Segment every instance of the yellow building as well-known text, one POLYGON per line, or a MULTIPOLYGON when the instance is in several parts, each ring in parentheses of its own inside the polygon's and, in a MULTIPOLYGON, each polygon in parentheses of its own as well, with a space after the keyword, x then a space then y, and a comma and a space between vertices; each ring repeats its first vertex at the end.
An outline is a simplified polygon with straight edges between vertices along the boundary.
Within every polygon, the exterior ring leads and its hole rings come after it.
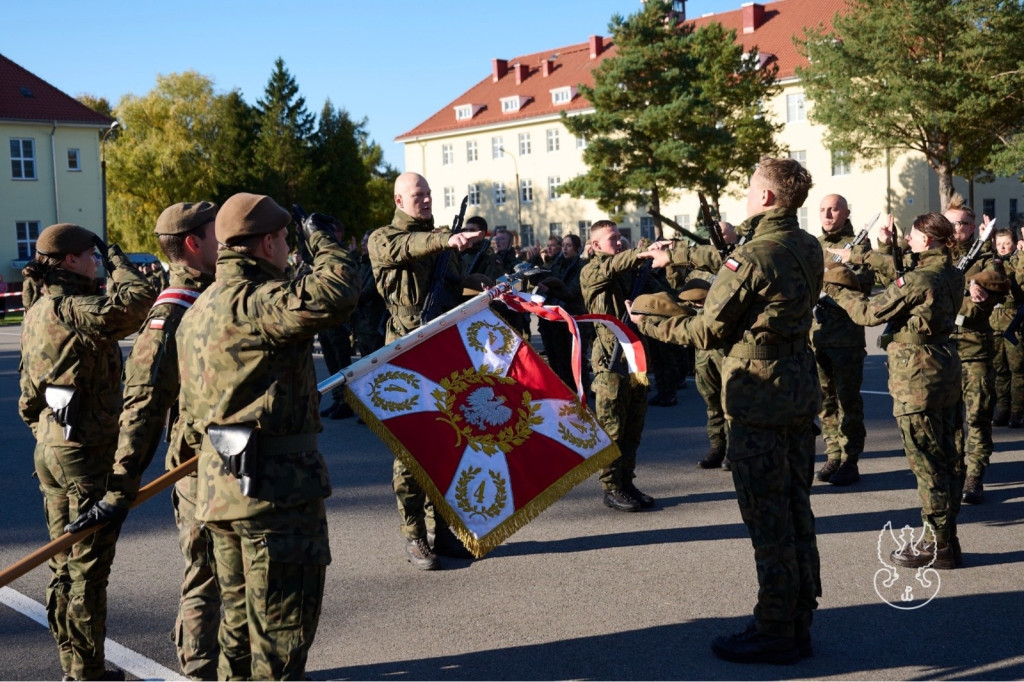
POLYGON ((41 229, 59 222, 74 222, 102 235, 103 203, 100 163, 100 135, 111 127, 113 120, 90 109, 0 54, 0 133, 8 159, 0 178, 0 273, 9 284, 22 281, 20 270, 34 254, 35 241, 41 229))
MULTIPOLYGON (((490 74, 425 121, 396 139, 404 144, 406 170, 422 173, 432 185, 436 218, 447 222, 446 209, 454 214, 464 194, 470 197, 469 215, 483 215, 492 227, 502 226, 519 233, 522 244, 543 243, 549 235, 582 234, 591 223, 607 216, 591 201, 560 195, 554 189, 559 183, 586 172, 581 153, 587 141, 573 137, 560 121, 561 110, 577 116, 593 109, 578 93, 578 84, 593 85, 592 69, 616 52, 611 39, 592 35, 587 42, 507 59, 492 59, 490 74)), ((802 226, 814 234, 821 233, 816 211, 822 197, 836 192, 848 198, 856 227, 878 212, 893 212, 901 225, 908 225, 917 214, 941 209, 937 177, 920 154, 897 152, 871 168, 834 154, 823 144, 823 128, 807 120, 812 103, 806 100, 795 69, 806 62, 796 52, 792 37, 803 36, 805 26, 829 25, 834 14, 846 6, 844 0, 781 0, 768 3, 746 3, 737 9, 692 20, 697 27, 713 21, 735 31, 744 48, 756 47, 763 60, 777 64, 781 93, 765 105, 766 115, 785 125, 777 140, 786 153, 804 163, 816 182, 800 216, 802 226)), ((973 192, 961 178, 955 181, 957 190, 972 200, 978 211, 997 216, 1004 227, 1018 216, 1021 185, 1017 178, 1002 178, 993 183, 974 185, 973 192)), ((662 212, 686 228, 696 223, 697 201, 694 194, 683 191, 673 200, 663 200, 662 212)), ((640 208, 630 206, 619 228, 630 238, 653 235, 653 220, 640 208)), ((737 224, 745 218, 745 186, 733 187, 720 203, 723 218, 737 224)))

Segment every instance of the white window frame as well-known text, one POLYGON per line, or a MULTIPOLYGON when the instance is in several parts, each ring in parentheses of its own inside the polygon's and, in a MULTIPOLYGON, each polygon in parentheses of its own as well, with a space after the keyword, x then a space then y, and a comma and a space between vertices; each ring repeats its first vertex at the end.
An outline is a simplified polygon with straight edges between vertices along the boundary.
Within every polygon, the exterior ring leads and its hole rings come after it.
POLYGON ((552 238, 562 239, 564 230, 563 227, 563 223, 559 222, 550 222, 549 225, 548 235, 549 239, 552 238))
POLYGON ((549 128, 546 132, 546 140, 547 152, 557 152, 560 148, 560 143, 559 130, 556 128, 549 128))
POLYGON ((565 86, 563 87, 550 89, 549 91, 551 95, 553 105, 566 104, 572 101, 578 93, 578 89, 574 86, 565 86))
POLYGON ((466 140, 466 148, 467 162, 474 162, 478 160, 478 145, 477 141, 473 140, 466 140))
POLYGON ((806 102, 804 93, 791 93, 786 95, 787 115, 787 123, 802 122, 806 122, 806 102))
POLYGON ((479 184, 469 184, 467 189, 468 201, 468 205, 476 206, 480 206, 480 188, 479 184))
POLYGON ((523 203, 532 203, 534 199, 532 181, 532 179, 520 179, 520 198, 523 203))
POLYGON ((506 204, 506 190, 504 182, 493 182, 494 204, 500 206, 506 204))
POLYGON ((37 163, 35 155, 36 146, 33 138, 10 138, 10 147, 12 179, 17 180, 37 180, 37 163), (26 155, 26 145, 29 149, 26 155))
POLYGON ((532 224, 523 224, 520 228, 520 246, 526 248, 534 245, 535 241, 534 230, 532 224))
POLYGON ((528 132, 524 132, 518 134, 520 156, 526 156, 532 154, 532 147, 531 134, 528 132))
POLYGON ((80 149, 76 148, 67 148, 67 155, 68 171, 75 172, 82 172, 80 149))
POLYGON ((807 150, 792 150, 788 154, 789 158, 797 161, 806 168, 807 164, 807 150))
POLYGON ((561 184, 560 176, 548 176, 548 200, 557 200, 561 195, 556 190, 561 184))
POLYGON ((449 143, 443 143, 441 148, 442 154, 442 166, 454 165, 454 157, 453 144, 449 143))
POLYGON ((453 208, 455 205, 455 188, 446 186, 443 190, 444 202, 444 208, 453 208))
POLYGON ((35 257, 35 246, 41 231, 41 221, 16 221, 15 225, 16 249, 18 260, 28 261, 35 257), (23 257, 27 252, 27 256, 23 257))
POLYGON ((503 136, 496 136, 491 138, 492 146, 492 159, 499 159, 504 158, 503 136))
POLYGON ((575 145, 577 150, 582 150, 587 148, 587 141, 585 136, 581 135, 575 137, 575 145))
POLYGON ((851 175, 851 169, 852 165, 851 160, 852 155, 848 152, 834 150, 831 152, 832 164, 832 176, 847 176, 851 175))

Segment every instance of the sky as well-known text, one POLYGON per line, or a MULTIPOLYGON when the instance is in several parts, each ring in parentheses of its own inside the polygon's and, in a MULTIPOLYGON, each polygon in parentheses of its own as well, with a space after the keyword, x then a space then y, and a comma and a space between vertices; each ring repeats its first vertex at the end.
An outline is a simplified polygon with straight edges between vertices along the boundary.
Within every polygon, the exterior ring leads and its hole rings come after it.
MULTIPOLYGON (((491 59, 512 57, 584 42, 593 34, 608 35, 609 20, 616 14, 627 16, 640 9, 640 0, 433 0, 426 2, 384 0, 194 1, 108 0, 102 3, 62 0, 6 3, 0 53, 71 96, 86 94, 107 98, 114 106, 125 95, 143 96, 155 86, 157 76, 194 70, 212 80, 217 93, 238 89, 251 105, 262 96, 276 59, 281 56, 310 112, 318 115, 327 99, 358 121, 365 118, 370 137, 383 147, 386 162, 404 171, 403 150, 394 138, 410 130, 491 73, 491 59)), ((738 9, 744 0, 686 0, 687 17, 738 9)))

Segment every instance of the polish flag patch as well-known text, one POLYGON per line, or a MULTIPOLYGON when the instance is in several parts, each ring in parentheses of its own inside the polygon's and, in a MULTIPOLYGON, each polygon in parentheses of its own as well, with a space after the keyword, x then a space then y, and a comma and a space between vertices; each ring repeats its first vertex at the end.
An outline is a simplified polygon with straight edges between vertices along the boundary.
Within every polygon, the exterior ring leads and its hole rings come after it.
POLYGON ((737 272, 741 265, 739 261, 734 258, 730 257, 725 261, 724 266, 733 272, 737 272))
POLYGON ((897 278, 896 283, 898 288, 902 288, 905 284, 905 276, 901 276, 897 278))
POLYGON ((149 325, 149 329, 160 330, 164 329, 165 320, 162 318, 155 318, 150 321, 149 325))

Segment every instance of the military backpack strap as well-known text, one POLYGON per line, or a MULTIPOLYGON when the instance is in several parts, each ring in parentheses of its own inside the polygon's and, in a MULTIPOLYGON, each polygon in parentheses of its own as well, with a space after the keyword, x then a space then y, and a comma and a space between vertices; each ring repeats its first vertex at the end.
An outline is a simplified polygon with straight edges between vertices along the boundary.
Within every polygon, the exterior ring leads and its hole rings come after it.
POLYGON ((178 305, 187 309, 192 305, 199 296, 201 292, 197 290, 188 288, 166 288, 158 296, 153 305, 154 308, 163 304, 171 304, 178 305))

